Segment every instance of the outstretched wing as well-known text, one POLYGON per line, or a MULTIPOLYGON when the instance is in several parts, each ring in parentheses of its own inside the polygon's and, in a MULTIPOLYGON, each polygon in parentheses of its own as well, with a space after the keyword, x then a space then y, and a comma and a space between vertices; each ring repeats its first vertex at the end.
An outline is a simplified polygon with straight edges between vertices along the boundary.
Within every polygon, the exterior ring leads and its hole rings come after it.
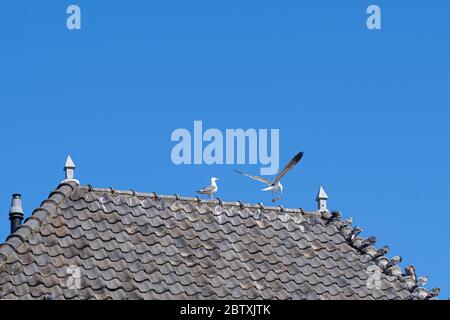
POLYGON ((280 181, 287 173, 295 167, 302 158, 304 153, 303 152, 299 152, 285 167, 277 176, 274 181, 274 183, 276 183, 280 181))
POLYGON ((272 184, 272 182, 264 178, 257 176, 252 175, 238 171, 239 170, 234 170, 234 171, 247 177, 254 180, 259 181, 268 185, 269 186, 273 185, 272 184))

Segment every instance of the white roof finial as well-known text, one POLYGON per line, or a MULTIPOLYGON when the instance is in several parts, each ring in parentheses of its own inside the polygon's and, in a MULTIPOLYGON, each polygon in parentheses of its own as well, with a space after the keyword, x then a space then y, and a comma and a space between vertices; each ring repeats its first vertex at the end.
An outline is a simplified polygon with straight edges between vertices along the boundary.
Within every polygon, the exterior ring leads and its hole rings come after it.
POLYGON ((75 169, 76 167, 70 155, 68 155, 65 166, 65 168, 70 168, 75 169))
POLYGON ((316 200, 318 204, 318 208, 319 212, 321 212, 328 211, 327 206, 327 202, 328 196, 322 186, 321 185, 316 199, 316 200))
POLYGON ((79 184, 79 181, 75 179, 75 171, 76 167, 70 155, 67 158, 64 168, 65 174, 65 179, 63 182, 73 181, 79 184))
POLYGON ((316 201, 317 200, 321 200, 319 199, 325 200, 329 199, 327 194, 321 185, 318 193, 316 201))

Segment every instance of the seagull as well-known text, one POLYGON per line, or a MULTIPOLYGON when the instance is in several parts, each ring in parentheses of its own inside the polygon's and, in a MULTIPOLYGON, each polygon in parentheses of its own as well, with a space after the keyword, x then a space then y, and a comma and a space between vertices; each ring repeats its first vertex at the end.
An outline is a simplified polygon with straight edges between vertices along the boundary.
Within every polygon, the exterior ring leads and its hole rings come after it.
POLYGON ((268 187, 260 190, 265 191, 272 191, 272 202, 275 202, 281 200, 283 190, 283 186, 280 181, 287 173, 295 167, 302 158, 304 153, 300 151, 284 168, 284 169, 280 171, 273 181, 268 180, 262 177, 252 175, 235 170, 236 172, 245 176, 251 179, 259 181, 268 185, 268 187), (275 200, 274 195, 278 195, 275 200))
POLYGON ((218 187, 216 183, 219 179, 215 177, 212 177, 211 180, 211 185, 202 189, 197 191, 198 192, 196 193, 209 195, 212 200, 214 194, 217 193, 218 189, 218 187))

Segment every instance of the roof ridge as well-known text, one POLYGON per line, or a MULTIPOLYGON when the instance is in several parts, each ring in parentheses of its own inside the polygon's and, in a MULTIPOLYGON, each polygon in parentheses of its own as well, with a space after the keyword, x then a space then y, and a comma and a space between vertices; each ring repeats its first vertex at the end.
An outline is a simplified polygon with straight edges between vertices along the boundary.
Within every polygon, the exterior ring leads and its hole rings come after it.
POLYGON ((49 194, 49 197, 41 203, 40 207, 36 209, 32 212, 31 216, 26 219, 23 224, 20 225, 15 232, 10 234, 3 243, 0 243, 0 267, 16 249, 26 241, 30 235, 31 235, 41 227, 44 222, 60 205, 78 186, 75 182, 66 181, 59 184, 57 188, 49 194))
POLYGON ((436 288, 429 290, 419 283, 418 278, 407 275, 398 265, 402 260, 401 256, 396 256, 391 259, 387 258, 387 254, 389 250, 388 245, 381 248, 374 247, 377 240, 374 236, 363 238, 358 235, 363 231, 361 227, 356 226, 352 229, 353 218, 343 221, 341 212, 337 211, 326 212, 326 211, 321 213, 321 218, 327 220, 328 224, 333 223, 337 228, 350 246, 363 255, 368 255, 375 264, 375 265, 381 269, 383 274, 396 277, 405 287, 411 294, 411 299, 428 300, 436 298, 439 295, 441 288, 436 288))
POLYGON ((125 190, 118 190, 111 188, 96 188, 90 185, 86 185, 77 187, 83 190, 87 190, 92 192, 107 193, 122 195, 127 195, 145 198, 149 198, 167 200, 187 201, 188 202, 194 201, 203 204, 217 204, 222 206, 239 207, 242 209, 246 208, 251 209, 258 209, 272 211, 291 213, 298 213, 311 216, 320 216, 319 211, 307 211, 302 208, 285 208, 281 205, 277 206, 268 206, 261 203, 253 204, 240 201, 224 201, 220 198, 212 199, 202 199, 197 196, 192 197, 186 196, 181 196, 177 194, 169 195, 158 194, 157 192, 137 192, 133 189, 125 190))

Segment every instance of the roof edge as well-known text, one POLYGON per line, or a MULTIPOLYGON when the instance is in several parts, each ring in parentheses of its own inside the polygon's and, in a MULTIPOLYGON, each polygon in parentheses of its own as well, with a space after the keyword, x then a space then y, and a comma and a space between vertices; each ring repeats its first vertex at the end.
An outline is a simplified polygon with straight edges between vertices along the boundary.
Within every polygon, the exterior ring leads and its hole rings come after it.
POLYGON ((42 202, 39 208, 35 209, 32 213, 16 231, 7 237, 4 243, 0 243, 0 266, 5 262, 12 253, 16 251, 19 246, 26 242, 30 235, 31 235, 40 228, 47 218, 51 215, 58 209, 60 205, 78 186, 75 182, 69 182, 61 182, 53 192, 51 192, 47 199, 42 202))
POLYGON ((374 264, 380 268, 384 275, 396 277, 405 287, 411 294, 409 299, 414 300, 432 300, 437 298, 440 294, 441 288, 436 288, 428 290, 421 284, 419 282, 416 275, 412 276, 406 274, 398 265, 403 260, 398 256, 390 259, 386 256, 389 250, 387 246, 380 248, 375 247, 376 239, 375 237, 362 238, 358 236, 361 231, 362 233, 362 228, 358 227, 352 228, 353 219, 342 220, 342 214, 338 211, 334 211, 330 212, 321 212, 321 218, 326 220, 327 224, 334 224, 349 245, 359 252, 360 254, 369 256, 374 264))

